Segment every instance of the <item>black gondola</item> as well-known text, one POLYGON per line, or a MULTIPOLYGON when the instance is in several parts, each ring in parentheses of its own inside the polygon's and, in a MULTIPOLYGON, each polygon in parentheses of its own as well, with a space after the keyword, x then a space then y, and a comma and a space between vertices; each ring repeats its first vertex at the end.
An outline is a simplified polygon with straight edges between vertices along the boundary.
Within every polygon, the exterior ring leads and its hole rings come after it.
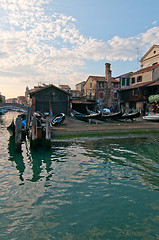
POLYGON ((104 114, 102 115, 101 120, 109 120, 109 119, 113 120, 117 120, 121 118, 122 116, 122 111, 114 113, 104 114))
POLYGON ((101 112, 95 113, 96 112, 92 112, 89 114, 83 114, 78 112, 74 110, 72 110, 73 115, 79 120, 85 121, 89 122, 91 119, 94 120, 92 119, 96 120, 100 120, 101 118, 101 112))
POLYGON ((14 135, 15 133, 15 127, 14 118, 11 123, 7 128, 7 129, 11 135, 14 135))
POLYGON ((129 119, 133 121, 133 119, 141 117, 140 116, 140 111, 136 112, 128 113, 124 113, 120 119, 123 119, 128 120, 129 119))
MULTIPOLYGON (((104 114, 101 112, 102 113, 98 115, 98 120, 103 120, 101 121, 110 120, 116 120, 122 117, 122 111, 121 111, 114 113, 114 112, 106 114, 104 114)), ((93 114, 94 113, 95 115, 95 112, 92 111, 87 108, 88 109, 86 109, 89 114, 93 114)), ((100 112, 99 110, 98 113, 100 112)))

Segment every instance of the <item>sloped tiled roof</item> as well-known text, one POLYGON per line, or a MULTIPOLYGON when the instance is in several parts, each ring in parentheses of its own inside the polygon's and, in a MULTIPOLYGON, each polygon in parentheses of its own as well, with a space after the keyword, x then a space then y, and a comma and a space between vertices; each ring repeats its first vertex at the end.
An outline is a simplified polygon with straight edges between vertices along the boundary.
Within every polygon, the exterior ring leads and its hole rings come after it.
POLYGON ((158 80, 154 82, 150 84, 148 85, 150 86, 155 86, 159 85, 159 80, 158 80))
POLYGON ((31 95, 33 95, 44 90, 49 88, 52 87, 59 90, 60 91, 68 95, 70 95, 70 94, 60 88, 59 88, 52 84, 51 84, 49 85, 48 85, 44 87, 38 88, 40 89, 34 89, 36 90, 32 89, 34 90, 28 93, 31 95))
POLYGON ((111 82, 116 83, 120 83, 120 80, 114 79, 116 78, 111 78, 111 82))
POLYGON ((140 87, 146 86, 152 83, 152 81, 148 81, 150 82, 146 82, 133 85, 125 88, 119 89, 119 91, 123 91, 137 88, 142 88, 140 87))
POLYGON ((78 90, 71 90, 71 93, 82 93, 78 90))
POLYGON ((106 81, 106 78, 102 76, 89 76, 88 79, 91 78, 92 78, 96 81, 106 81))
POLYGON ((119 77, 123 78, 121 77, 127 77, 133 74, 133 72, 129 72, 124 74, 123 74, 116 77, 114 78, 121 78, 119 77))
POLYGON ((29 91, 27 92, 32 93, 33 93, 44 88, 45 87, 38 86, 40 87, 34 87, 33 89, 29 89, 29 91))
POLYGON ((59 85, 60 88, 71 89, 69 85, 59 85))
MULTIPOLYGON (((87 80, 90 78, 93 78, 94 80, 99 82, 102 81, 102 82, 105 81, 107 82, 107 79, 103 76, 89 76, 87 80)), ((111 80, 111 81, 115 83, 119 83, 119 80, 116 80, 116 79, 112 77, 111 80)))
POLYGON ((159 64, 154 64, 156 65, 152 65, 152 66, 141 69, 136 72, 133 73, 133 75, 136 74, 140 74, 141 73, 150 71, 159 67, 159 64))
POLYGON ((81 84, 85 84, 86 81, 82 81, 82 82, 75 84, 77 85, 81 84))

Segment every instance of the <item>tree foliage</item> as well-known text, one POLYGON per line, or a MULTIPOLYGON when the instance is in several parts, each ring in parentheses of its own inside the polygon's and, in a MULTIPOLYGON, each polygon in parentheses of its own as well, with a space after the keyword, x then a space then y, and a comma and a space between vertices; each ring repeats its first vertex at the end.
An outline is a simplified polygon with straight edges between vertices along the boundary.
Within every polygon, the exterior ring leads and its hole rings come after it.
POLYGON ((150 95, 148 99, 150 103, 155 103, 159 102, 159 95, 150 95))

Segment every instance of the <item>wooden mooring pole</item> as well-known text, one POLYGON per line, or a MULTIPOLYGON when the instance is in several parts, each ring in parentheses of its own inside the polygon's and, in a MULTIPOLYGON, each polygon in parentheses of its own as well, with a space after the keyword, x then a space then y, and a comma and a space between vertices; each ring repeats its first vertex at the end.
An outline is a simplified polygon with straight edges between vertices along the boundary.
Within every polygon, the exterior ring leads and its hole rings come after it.
POLYGON ((34 149, 35 148, 42 145, 43 143, 43 128, 39 120, 33 115, 32 121, 31 134, 31 145, 34 149))
POLYGON ((31 114, 32 108, 30 107, 28 107, 26 118, 26 122, 24 130, 26 134, 28 131, 30 126, 31 114))
POLYGON ((17 150, 21 150, 22 136, 22 121, 20 116, 19 115, 16 119, 15 124, 15 149, 17 150))
POLYGON ((51 146, 51 131, 50 120, 48 119, 46 119, 45 127, 39 120, 40 119, 37 119, 35 115, 33 115, 31 129, 31 135, 30 137, 31 147, 36 148, 40 146, 48 148, 52 147, 51 146))
POLYGON ((33 147, 37 147, 38 143, 37 130, 37 120, 35 116, 34 115, 32 120, 31 135, 31 146, 33 147))

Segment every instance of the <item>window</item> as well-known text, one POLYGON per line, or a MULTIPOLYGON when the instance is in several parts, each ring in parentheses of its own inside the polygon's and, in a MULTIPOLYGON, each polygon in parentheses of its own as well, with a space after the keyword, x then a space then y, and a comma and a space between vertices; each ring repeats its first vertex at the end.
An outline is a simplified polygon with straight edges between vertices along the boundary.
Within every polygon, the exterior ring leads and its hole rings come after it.
POLYGON ((92 81, 90 81, 90 88, 92 88, 92 81))
POLYGON ((114 94, 114 99, 117 99, 118 98, 117 91, 115 91, 114 94))
POLYGON ((122 78, 122 86, 125 86, 125 78, 122 78))
POLYGON ((126 81, 126 86, 130 86, 130 78, 127 78, 126 81))
POLYGON ((100 99, 103 99, 104 96, 103 92, 101 92, 99 93, 100 99))
POLYGON ((113 87, 115 88, 118 88, 118 83, 113 83, 113 87))
POLYGON ((137 96, 139 93, 139 89, 137 88, 135 89, 133 89, 133 95, 137 96))
POLYGON ((104 82, 99 82, 99 87, 102 88, 104 87, 104 82))
POLYGON ((135 77, 134 77, 131 79, 131 83, 134 84, 135 82, 135 77))
POLYGON ((138 76, 137 78, 137 82, 142 82, 142 76, 138 76))

